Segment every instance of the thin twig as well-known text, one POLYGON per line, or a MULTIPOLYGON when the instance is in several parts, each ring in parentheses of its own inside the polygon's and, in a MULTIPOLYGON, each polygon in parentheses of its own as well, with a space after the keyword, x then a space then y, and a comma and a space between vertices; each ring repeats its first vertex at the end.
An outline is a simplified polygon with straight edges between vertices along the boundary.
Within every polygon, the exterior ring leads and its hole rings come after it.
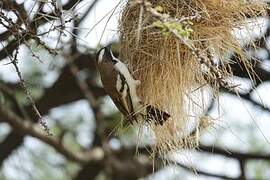
POLYGON ((26 85, 25 80, 24 80, 20 71, 17 64, 18 62, 17 57, 18 53, 18 49, 16 49, 14 57, 11 61, 12 64, 14 65, 15 69, 20 81, 20 84, 24 90, 31 105, 33 110, 38 118, 38 121, 43 128, 45 132, 46 132, 48 136, 52 136, 53 135, 50 131, 49 127, 48 127, 46 122, 44 121, 42 116, 37 107, 34 100, 33 99, 31 94, 26 85))
POLYGON ((63 144, 58 138, 50 136, 45 135, 41 132, 35 129, 33 124, 30 120, 26 119, 22 119, 16 115, 9 109, 4 106, 0 106, 0 111, 1 117, 3 117, 2 121, 6 122, 9 124, 19 132, 23 134, 29 135, 36 138, 45 143, 51 146, 57 151, 63 155, 68 159, 75 162, 82 164, 85 164, 90 161, 99 161, 103 159, 103 151, 99 148, 94 148, 90 151, 84 152, 78 152, 76 153, 71 151, 66 147, 63 144))

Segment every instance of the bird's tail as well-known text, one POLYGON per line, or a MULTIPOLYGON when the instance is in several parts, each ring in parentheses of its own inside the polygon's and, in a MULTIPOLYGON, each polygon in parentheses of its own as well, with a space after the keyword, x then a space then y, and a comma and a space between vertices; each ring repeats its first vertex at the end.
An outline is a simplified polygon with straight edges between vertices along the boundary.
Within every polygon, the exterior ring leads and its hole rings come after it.
POLYGON ((167 113, 154 107, 154 106, 149 105, 146 107, 147 115, 147 121, 152 122, 150 121, 154 121, 156 125, 163 125, 163 123, 167 121, 171 116, 167 113))

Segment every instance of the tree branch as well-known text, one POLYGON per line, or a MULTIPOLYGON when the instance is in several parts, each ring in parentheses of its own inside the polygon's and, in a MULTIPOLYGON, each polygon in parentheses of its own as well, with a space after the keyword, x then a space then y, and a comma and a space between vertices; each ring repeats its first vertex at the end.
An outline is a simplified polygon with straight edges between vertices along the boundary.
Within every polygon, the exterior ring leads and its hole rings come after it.
POLYGON ((228 151, 216 146, 210 146, 200 145, 198 148, 198 150, 203 152, 215 154, 221 155, 230 158, 234 158, 240 160, 252 160, 256 159, 263 160, 270 160, 270 154, 252 153, 244 153, 236 151, 228 150, 228 151))
POLYGON ((94 148, 90 151, 86 153, 81 152, 77 152, 77 153, 71 151, 66 147, 65 147, 59 139, 55 137, 47 136, 40 131, 35 128, 34 129, 34 125, 31 121, 27 120, 23 120, 19 117, 17 116, 7 108, 1 105, 0 109, 0 113, 2 118, 4 118, 1 120, 6 122, 11 126, 19 133, 23 134, 24 135, 29 135, 36 138, 52 147, 61 154, 65 156, 66 158, 70 160, 81 164, 85 164, 91 161, 99 161, 103 159, 103 154, 102 156, 101 151, 104 152, 99 148, 94 148))
POLYGON ((228 180, 240 180, 237 178, 231 177, 223 175, 211 173, 200 170, 193 167, 191 167, 184 165, 180 163, 176 163, 176 164, 184 169, 189 171, 194 174, 194 173, 197 174, 207 176, 221 179, 228 180))

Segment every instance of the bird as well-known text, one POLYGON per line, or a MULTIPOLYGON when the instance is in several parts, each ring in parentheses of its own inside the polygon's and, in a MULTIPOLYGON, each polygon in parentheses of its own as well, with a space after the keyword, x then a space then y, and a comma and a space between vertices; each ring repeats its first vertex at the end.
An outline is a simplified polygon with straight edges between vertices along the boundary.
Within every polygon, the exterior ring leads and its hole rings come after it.
POLYGON ((148 122, 154 121, 156 125, 162 125, 166 120, 170 118, 170 115, 167 113, 158 109, 151 105, 144 105, 141 100, 137 93, 137 87, 142 83, 138 80, 134 79, 129 70, 126 64, 121 61, 114 56, 111 50, 110 44, 108 46, 101 48, 97 53, 96 58, 96 62, 97 68, 99 72, 102 84, 105 91, 110 97, 118 109, 131 124, 139 121, 144 119, 148 122))

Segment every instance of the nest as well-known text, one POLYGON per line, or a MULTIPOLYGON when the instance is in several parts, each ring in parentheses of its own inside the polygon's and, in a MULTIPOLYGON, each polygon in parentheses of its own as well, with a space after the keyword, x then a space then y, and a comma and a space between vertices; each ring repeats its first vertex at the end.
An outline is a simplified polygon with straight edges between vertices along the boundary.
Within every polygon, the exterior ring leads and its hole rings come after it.
MULTIPOLYGON (((170 150, 193 146, 196 142, 197 132, 187 130, 187 125, 190 120, 190 113, 195 110, 194 106, 200 106, 200 113, 193 112, 199 122, 203 119, 203 123, 197 123, 204 128, 208 120, 203 114, 206 108, 201 93, 196 93, 201 97, 195 97, 195 101, 201 99, 202 103, 197 103, 192 99, 194 92, 201 90, 201 87, 210 87, 215 93, 222 86, 229 86, 226 79, 232 75, 230 68, 230 62, 226 57, 229 51, 237 52, 238 56, 237 62, 243 64, 247 68, 251 67, 250 63, 246 60, 245 55, 239 41, 235 37, 232 32, 236 28, 245 26, 248 15, 252 17, 262 16, 264 13, 265 6, 262 2, 238 0, 163 0, 139 1, 129 0, 123 11, 120 24, 121 42, 120 58, 127 63, 135 78, 141 81, 138 91, 139 95, 144 103, 153 105, 169 113, 172 117, 161 126, 150 124, 156 140, 156 150, 162 153, 167 152, 170 150)), ((198 130, 203 128, 197 127, 198 130)))

